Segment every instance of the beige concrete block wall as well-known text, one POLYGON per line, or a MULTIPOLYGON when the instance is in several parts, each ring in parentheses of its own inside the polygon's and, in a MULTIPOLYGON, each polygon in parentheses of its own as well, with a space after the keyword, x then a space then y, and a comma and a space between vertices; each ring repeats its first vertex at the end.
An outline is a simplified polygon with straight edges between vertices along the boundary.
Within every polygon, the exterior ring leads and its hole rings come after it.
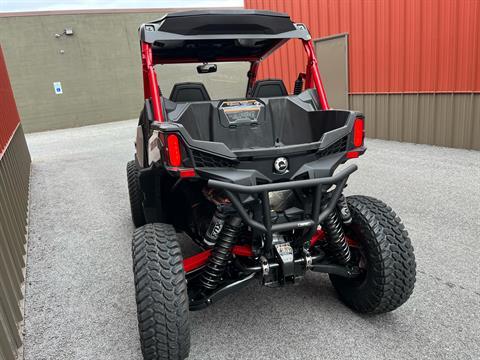
MULTIPOLYGON (((0 38, 22 123, 26 132, 65 128, 136 118, 143 104, 141 60, 137 30, 140 24, 163 16, 165 11, 140 13, 136 12, 65 14, 0 17, 0 38), (53 86, 55 81, 60 81, 63 89, 63 95, 56 95, 53 86), (56 33, 60 34, 68 27, 72 28, 75 35, 55 37, 56 33)), ((246 84, 246 66, 224 64, 216 75, 208 75, 207 88, 214 95, 225 93, 226 97, 244 93, 246 84)), ((194 73, 191 69, 159 71, 164 81, 159 81, 164 94, 168 95, 174 82, 191 80, 187 73, 194 73)))

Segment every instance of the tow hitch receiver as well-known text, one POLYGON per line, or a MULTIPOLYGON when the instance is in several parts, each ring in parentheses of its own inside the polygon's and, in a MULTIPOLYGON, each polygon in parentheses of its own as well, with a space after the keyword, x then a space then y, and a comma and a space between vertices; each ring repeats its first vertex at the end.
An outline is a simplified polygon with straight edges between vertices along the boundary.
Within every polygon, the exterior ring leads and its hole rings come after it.
POLYGON ((289 243, 279 243, 274 245, 275 250, 279 260, 280 267, 278 276, 278 280, 282 285, 286 282, 295 282, 295 267, 293 249, 289 243))

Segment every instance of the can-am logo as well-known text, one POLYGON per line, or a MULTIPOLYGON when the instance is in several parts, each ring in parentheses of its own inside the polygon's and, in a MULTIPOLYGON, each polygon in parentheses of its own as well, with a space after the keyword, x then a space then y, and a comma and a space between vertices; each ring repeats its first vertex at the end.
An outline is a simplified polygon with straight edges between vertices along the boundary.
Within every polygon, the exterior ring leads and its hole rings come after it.
POLYGON ((283 174, 287 172, 288 168, 288 160, 284 157, 278 157, 274 162, 274 166, 275 172, 279 174, 283 174))

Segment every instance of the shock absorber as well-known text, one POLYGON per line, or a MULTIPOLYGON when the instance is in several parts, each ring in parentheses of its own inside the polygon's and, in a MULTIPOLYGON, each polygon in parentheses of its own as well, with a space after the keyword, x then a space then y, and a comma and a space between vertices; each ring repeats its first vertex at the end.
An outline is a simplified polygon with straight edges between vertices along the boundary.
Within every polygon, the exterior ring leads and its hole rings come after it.
MULTIPOLYGON (((346 240, 341 221, 335 207, 327 216, 323 222, 323 228, 325 232, 328 245, 329 249, 333 254, 337 262, 343 265, 347 264, 351 258, 350 250, 346 240)), ((328 202, 322 205, 322 211, 328 206, 328 202)))
POLYGON ((341 218, 344 224, 348 225, 352 223, 352 218, 351 213, 349 209, 348 204, 344 195, 342 193, 339 198, 337 203, 337 207, 341 218))
POLYGON ((230 216, 225 221, 216 241, 206 267, 201 276, 200 281, 204 288, 212 290, 216 288, 220 282, 227 265, 231 257, 231 252, 232 248, 235 243, 242 228, 242 221, 240 217, 236 216, 230 216))
POLYGON ((210 247, 214 246, 222 230, 227 216, 221 209, 222 208, 218 206, 212 218, 209 226, 204 236, 203 242, 206 246, 210 247))

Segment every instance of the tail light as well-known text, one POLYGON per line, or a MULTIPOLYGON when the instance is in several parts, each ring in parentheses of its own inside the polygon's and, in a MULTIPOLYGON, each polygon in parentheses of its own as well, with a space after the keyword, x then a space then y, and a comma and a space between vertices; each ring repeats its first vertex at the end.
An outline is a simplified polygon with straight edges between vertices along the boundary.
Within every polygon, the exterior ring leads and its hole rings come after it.
POLYGON ((167 143, 168 161, 170 166, 178 167, 181 166, 182 162, 180 144, 178 136, 174 134, 171 134, 167 136, 167 143))
POLYGON ((359 117, 355 119, 355 120, 353 128, 353 143, 354 147, 359 147, 363 145, 364 135, 364 119, 359 117))
POLYGON ((176 134, 171 134, 166 137, 167 149, 167 153, 168 165, 171 167, 170 170, 176 172, 180 178, 186 178, 195 177, 197 172, 192 168, 182 168, 182 153, 181 144, 179 138, 176 134))
POLYGON ((361 152, 355 150, 358 148, 362 146, 364 142, 364 136, 365 132, 364 125, 364 119, 360 117, 357 117, 354 122, 353 129, 353 140, 352 138, 353 147, 352 151, 350 151, 346 153, 346 157, 347 159, 351 159, 358 158, 361 154, 361 152))

